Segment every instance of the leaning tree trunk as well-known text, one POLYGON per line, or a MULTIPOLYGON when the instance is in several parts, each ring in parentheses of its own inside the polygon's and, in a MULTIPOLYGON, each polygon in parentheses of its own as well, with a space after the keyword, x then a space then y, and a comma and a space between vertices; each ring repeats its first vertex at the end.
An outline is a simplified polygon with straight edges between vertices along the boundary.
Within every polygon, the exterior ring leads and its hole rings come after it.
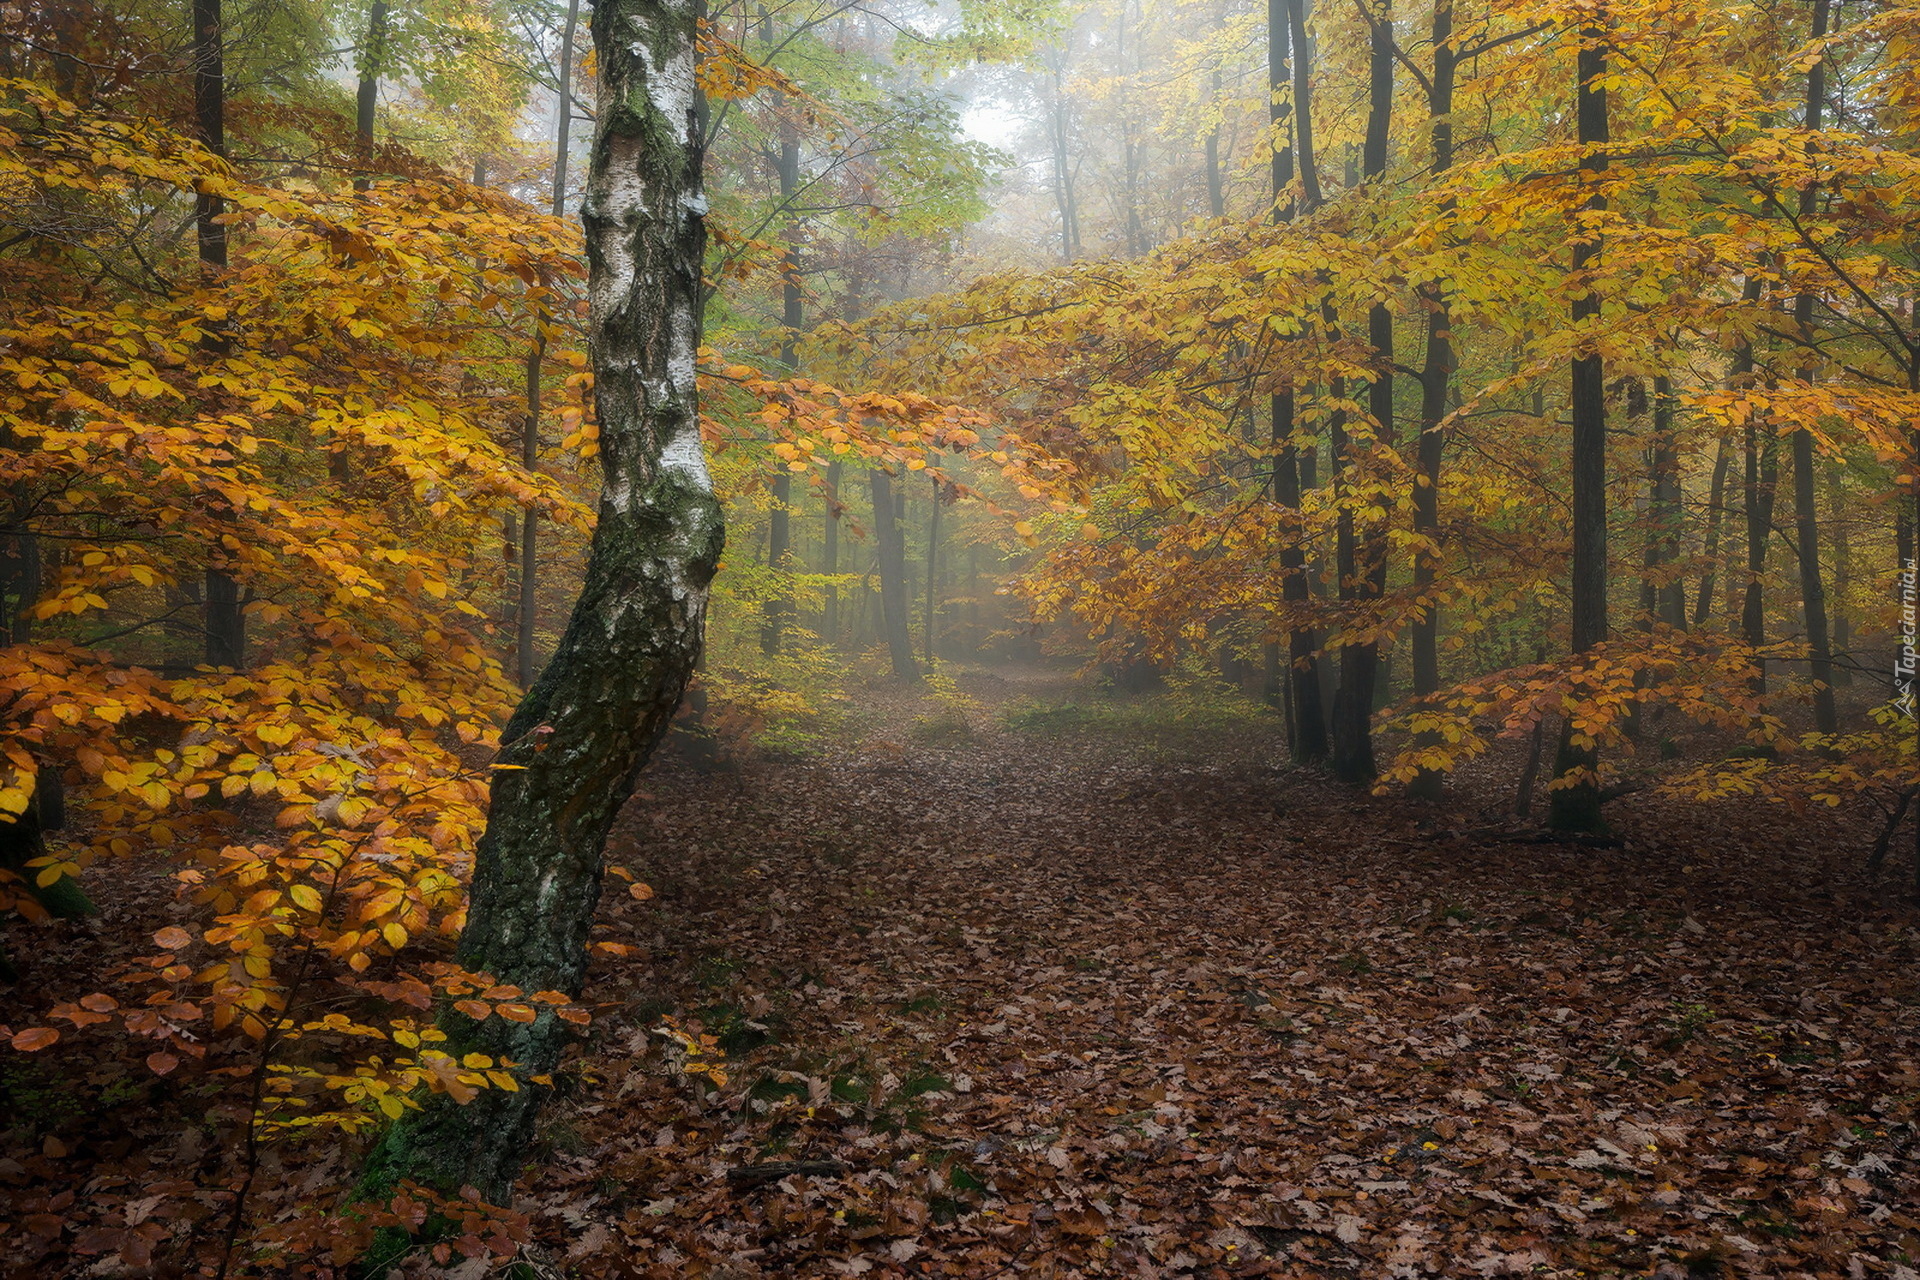
MULTIPOLYGON (((591 22, 599 71, 599 109, 583 216, 589 263, 589 334, 603 462, 602 495, 581 593, 559 645, 505 730, 489 819, 477 856, 470 917, 459 947, 460 963, 523 989, 580 993, 585 975, 587 934, 600 895, 603 847, 611 824, 677 706, 700 651, 707 590, 723 544, 723 525, 702 452, 696 398, 705 202, 695 69, 696 0, 597 0, 591 22)), ((491 1202, 508 1199, 545 1091, 525 1082, 517 1093, 490 1089, 463 1107, 435 1094, 377 1149, 368 1183, 378 1189, 407 1177, 450 1190, 473 1185, 491 1202)), ((443 1014, 451 1051, 511 1059, 521 1079, 552 1071, 567 1039, 567 1027, 543 1004, 532 1024, 443 1014)))
MULTIPOLYGON (((1593 351, 1572 359, 1570 391, 1573 536, 1571 580, 1573 653, 1580 654, 1605 641, 1607 633, 1607 483, 1605 441, 1606 420, 1603 358, 1593 351)), ((1596 747, 1576 739, 1572 715, 1568 717, 1556 755, 1549 825, 1557 830, 1596 831, 1603 828, 1596 747)), ((1595 175, 1607 166, 1604 152, 1596 149, 1609 141, 1604 32, 1595 26, 1581 30, 1576 101, 1577 141, 1587 150, 1579 165, 1584 175, 1595 175)), ((1597 228, 1578 229, 1571 259, 1576 276, 1597 265, 1601 247, 1597 228)), ((1601 305, 1594 287, 1582 286, 1571 307, 1571 319, 1576 328, 1598 317, 1601 305)), ((1584 204, 1589 211, 1604 210, 1605 199, 1597 193, 1584 204)))

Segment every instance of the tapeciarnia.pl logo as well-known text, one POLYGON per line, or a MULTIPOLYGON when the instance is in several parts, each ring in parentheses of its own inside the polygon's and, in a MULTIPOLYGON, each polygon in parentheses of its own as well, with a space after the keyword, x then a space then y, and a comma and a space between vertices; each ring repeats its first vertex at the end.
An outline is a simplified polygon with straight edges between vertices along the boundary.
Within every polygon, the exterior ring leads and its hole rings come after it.
POLYGON ((1902 644, 1894 668, 1895 708, 1910 719, 1920 718, 1920 708, 1916 704, 1916 671, 1920 666, 1920 654, 1917 650, 1920 626, 1920 576, 1914 560, 1909 559, 1897 579, 1901 602, 1901 622, 1902 644))

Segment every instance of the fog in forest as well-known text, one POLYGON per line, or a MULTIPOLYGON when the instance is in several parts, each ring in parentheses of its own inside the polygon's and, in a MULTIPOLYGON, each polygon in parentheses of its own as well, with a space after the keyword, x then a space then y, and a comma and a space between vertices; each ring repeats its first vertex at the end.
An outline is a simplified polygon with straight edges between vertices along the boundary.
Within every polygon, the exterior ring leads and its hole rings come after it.
POLYGON ((0 1274, 40 1277, 1022 1277, 1600 1277, 1920 1280, 1920 734, 1914 689, 1920 580, 1920 6, 1900 0, 1268 0, 879 0, 701 5, 682 0, 0 0, 0 1274))

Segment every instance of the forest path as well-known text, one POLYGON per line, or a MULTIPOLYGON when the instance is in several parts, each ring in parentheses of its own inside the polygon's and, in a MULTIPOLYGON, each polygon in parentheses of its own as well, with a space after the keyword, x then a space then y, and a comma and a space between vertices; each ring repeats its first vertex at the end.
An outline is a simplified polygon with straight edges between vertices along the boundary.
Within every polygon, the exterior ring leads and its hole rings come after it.
POLYGON ((648 903, 610 895, 599 936, 637 950, 599 963, 589 996, 608 1008, 523 1190, 549 1246, 579 1276, 1596 1275, 1897 1275, 1920 1230, 1920 1029, 1912 913, 1868 905, 1857 874, 1864 833, 1832 817, 1689 808, 1638 795, 1619 805, 1620 850, 1497 842, 1473 835, 1508 789, 1492 764, 1448 807, 1368 797, 1275 765, 1278 736, 1250 721, 1167 724, 1145 702, 1101 701, 1054 672, 959 680, 975 700, 963 735, 942 699, 883 689, 862 700, 854 732, 813 760, 746 764, 738 775, 649 774, 609 854, 658 891, 648 903), (663 1014, 725 1046, 724 1087, 687 1076, 656 1028, 663 1014))

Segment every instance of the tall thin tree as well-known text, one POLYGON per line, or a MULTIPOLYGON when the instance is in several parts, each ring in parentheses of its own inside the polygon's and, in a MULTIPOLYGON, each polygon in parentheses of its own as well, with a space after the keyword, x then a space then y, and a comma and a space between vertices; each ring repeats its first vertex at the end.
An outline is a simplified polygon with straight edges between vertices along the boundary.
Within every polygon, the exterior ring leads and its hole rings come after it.
MULTIPOLYGON (((774 94, 772 108, 778 121, 777 173, 783 219, 782 290, 782 336, 778 359, 789 373, 798 371, 796 340, 804 318, 798 253, 801 227, 795 204, 799 188, 800 152, 798 129, 781 94, 774 94)), ((790 580, 795 567, 791 543, 792 477, 783 462, 776 462, 777 469, 770 486, 769 507, 768 565, 774 576, 774 590, 763 605, 760 643, 764 653, 779 653, 796 609, 790 580)), ((772 47, 772 23, 762 10, 762 38, 772 47)))
MULTIPOLYGON (((193 0, 193 86, 195 131, 199 141, 216 155, 226 155, 224 123, 226 91, 224 65, 225 35, 221 0, 193 0)), ((226 552, 216 548, 204 576, 205 661, 211 666, 238 667, 245 662, 245 620, 241 592, 226 552)), ((229 265, 227 228, 220 220, 226 208, 218 194, 202 190, 195 197, 195 223, 201 273, 210 280, 224 273, 229 265)), ((209 332, 201 348, 215 358, 227 352, 227 340, 217 329, 209 332)))
MULTIPOLYGON (((1740 622, 1742 640, 1756 650, 1766 643, 1764 578, 1772 534, 1778 475, 1778 436, 1756 415, 1748 415, 1743 431, 1742 503, 1746 538, 1746 570, 1740 622)), ((1729 384, 1742 389, 1751 385, 1756 365, 1751 338, 1742 338, 1730 363, 1729 384)), ((1743 286, 1743 300, 1751 305, 1762 297, 1763 287, 1759 276, 1750 273, 1743 286)), ((1767 681, 1764 660, 1756 659, 1752 683, 1757 692, 1765 692, 1767 681)))
POLYGON ((868 471, 873 506, 881 629, 887 645, 894 677, 908 681, 918 681, 921 674, 913 656, 909 623, 911 606, 907 581, 905 531, 899 514, 905 495, 895 489, 893 476, 883 466, 876 465, 868 471))
MULTIPOLYGON (((1380 663, 1378 642, 1370 639, 1340 645, 1340 683, 1333 702, 1331 766, 1335 777, 1355 785, 1370 782, 1377 772, 1373 748, 1372 717, 1380 663)), ((1369 107, 1361 161, 1361 177, 1375 197, 1387 170, 1394 85, 1395 49, 1391 0, 1370 0, 1363 10, 1369 26, 1369 107)), ((1341 600, 1350 606, 1349 626, 1384 591, 1387 567, 1385 530, 1375 521, 1361 531, 1351 501, 1342 501, 1339 513, 1339 584, 1341 600)), ((1367 408, 1373 423, 1373 445, 1391 447, 1394 437, 1394 324, 1391 306, 1377 301, 1368 310, 1367 324, 1374 368, 1368 383, 1367 408)), ((1357 466, 1365 459, 1353 446, 1351 432, 1338 432, 1335 460, 1350 492, 1357 466)))
MULTIPOLYGON (((1417 698, 1435 695, 1440 687, 1438 648, 1440 609, 1434 588, 1440 557, 1439 490, 1446 442, 1440 424, 1444 419, 1455 370, 1451 307, 1444 281, 1436 279, 1422 286, 1419 296, 1427 311, 1425 356, 1420 378, 1420 434, 1416 450, 1417 472, 1413 497, 1413 528, 1420 542, 1414 556, 1413 577, 1421 607, 1411 626, 1411 691, 1417 698)), ((1426 86, 1429 112, 1430 174, 1437 179, 1451 170, 1454 158, 1453 102, 1458 61, 1455 45, 1453 0, 1435 0, 1431 19, 1432 71, 1426 86)), ((1412 795, 1436 799, 1443 791, 1444 775, 1436 770, 1420 770, 1408 788, 1412 795)))
MULTIPOLYGON (((389 0, 374 0, 369 9, 366 31, 358 57, 358 76, 355 113, 356 169, 353 185, 355 192, 362 195, 370 191, 374 159, 376 121, 381 79, 385 64, 389 29, 389 0)), ((344 484, 352 478, 352 460, 347 441, 339 438, 328 454, 329 476, 337 484, 344 484)))
MULTIPOLYGON (((1571 648, 1577 655, 1605 641, 1608 629, 1606 415, 1603 360, 1589 348, 1573 356, 1570 373, 1572 513, 1571 648)), ((1610 140, 1608 117, 1606 35, 1599 13, 1578 31, 1576 131, 1582 154, 1579 167, 1584 183, 1593 184, 1608 166, 1605 148, 1610 140)), ((1555 760, 1556 785, 1551 794, 1549 825, 1558 830, 1593 831, 1603 828, 1597 747, 1578 741, 1571 719, 1563 728, 1555 760)), ((1598 265, 1601 253, 1600 229, 1590 224, 1574 228, 1572 255, 1574 285, 1571 319, 1576 329, 1588 327, 1601 313, 1597 285, 1584 277, 1598 265)), ((1590 214, 1606 210, 1605 195, 1594 189, 1582 206, 1590 214)))
MULTIPOLYGON (((516 677, 523 689, 532 685, 536 668, 535 626, 538 609, 538 522, 531 506, 522 515, 518 606, 516 612, 516 677)), ((578 18, 579 0, 569 0, 562 36, 558 74, 556 150, 550 208, 553 218, 565 216, 572 108, 572 84, 574 37, 578 18)), ((526 412, 522 438, 522 466, 531 473, 538 467, 541 438, 542 392, 548 313, 544 305, 538 311, 525 369, 526 412)))
MULTIPOLYGON (((1317 204, 1319 191, 1312 148, 1311 98, 1304 33, 1304 0, 1268 0, 1270 124, 1276 134, 1271 169, 1275 222, 1291 222, 1297 211, 1291 194, 1297 164, 1305 183, 1302 203, 1310 209, 1317 204)), ((1303 496, 1302 453, 1297 444, 1295 390, 1289 379, 1271 396, 1272 495, 1284 518, 1294 523, 1280 552, 1282 602, 1289 612, 1303 612, 1312 596, 1298 516, 1303 496)), ((1296 619, 1288 624, 1286 690, 1290 715, 1290 755, 1297 764, 1324 762, 1329 750, 1318 666, 1319 634, 1296 619)), ((1270 649, 1270 662, 1277 666, 1278 647, 1270 649)))
MULTIPOLYGON (((1839 731, 1835 699, 1827 599, 1820 563, 1820 528, 1816 496, 1816 466, 1812 433, 1805 426, 1793 431, 1790 440, 1795 498, 1797 557, 1809 653, 1815 728, 1828 735, 1839 731)), ((1824 51, 1808 70, 1803 124, 1810 138, 1822 128, 1826 82, 1826 57, 1824 51)), ((1803 290, 1795 298, 1793 315, 1797 337, 1812 351, 1815 293, 1803 290)), ((1814 0, 1810 38, 1816 42, 1828 36, 1831 0, 1814 0)), ((1799 213, 1803 223, 1812 219, 1818 203, 1818 184, 1810 183, 1800 193, 1799 213)), ((1802 382, 1811 383, 1817 375, 1810 362, 1798 372, 1802 382)))
POLYGON ((370 189, 375 137, 375 130, 380 84, 386 58, 389 21, 389 0, 373 0, 369 12, 365 38, 359 54, 355 120, 359 171, 352 182, 356 192, 365 193, 370 189))

